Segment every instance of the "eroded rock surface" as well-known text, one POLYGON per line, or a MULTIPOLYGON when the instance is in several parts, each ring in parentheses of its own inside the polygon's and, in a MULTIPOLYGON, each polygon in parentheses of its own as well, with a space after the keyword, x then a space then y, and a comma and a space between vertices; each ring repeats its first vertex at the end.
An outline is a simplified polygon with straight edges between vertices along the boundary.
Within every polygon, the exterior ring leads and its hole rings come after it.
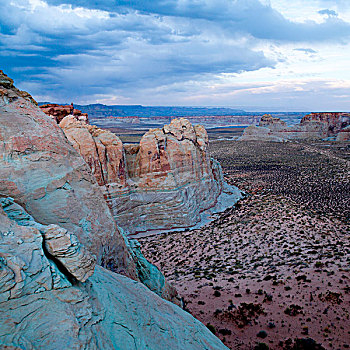
MULTIPOLYGON (((94 275, 90 272, 83 283, 71 278, 67 270, 72 268, 71 251, 63 249, 57 249, 49 243, 52 255, 43 249, 44 241, 50 239, 52 231, 43 238, 43 229, 52 230, 54 225, 45 226, 37 222, 10 198, 2 199, 0 207, 0 349, 7 349, 141 349, 227 349, 202 323, 175 305, 162 299, 140 283, 97 266, 94 275), (51 255, 60 258, 61 266, 56 264, 51 255)), ((90 258, 86 250, 81 249, 81 258, 74 261, 77 265, 75 271, 86 269, 86 260, 90 258)), ((54 234, 56 242, 67 236, 66 231, 58 238, 54 234)), ((57 245, 61 247, 67 246, 68 241, 64 240, 57 245)))
POLYGON ((9 198, 0 198, 0 204, 7 216, 21 226, 33 227, 39 231, 43 239, 42 246, 53 260, 57 262, 62 266, 73 276, 79 281, 83 282, 94 273, 96 258, 83 246, 80 243, 75 235, 70 233, 65 229, 57 225, 53 224, 46 226, 35 222, 34 218, 24 211, 22 207, 15 203, 13 199, 8 197, 9 198))
MULTIPOLYGON (((69 266, 68 260, 82 259, 71 235, 76 235, 80 242, 84 242, 84 247, 95 256, 99 265, 137 280, 143 275, 138 272, 135 262, 135 256, 125 237, 119 230, 98 184, 89 167, 81 156, 71 145, 55 121, 41 111, 36 105, 31 102, 31 98, 25 99, 13 85, 13 81, 1 72, 0 77, 0 87, 4 93, 0 105, 0 197, 12 197, 16 203, 22 206, 38 223, 46 225, 55 224, 45 229, 47 250, 61 259, 69 266)), ((161 292, 156 287, 152 289, 163 295, 171 295, 170 300, 178 301, 175 290, 165 282, 161 292)), ((89 276, 82 270, 72 268, 70 272, 83 280, 89 276)), ((103 142, 108 142, 102 135, 96 139, 102 139, 99 150, 103 148, 103 142)), ((159 274, 158 278, 162 278, 160 270, 153 268, 153 272, 159 274)), ((90 258, 84 263, 89 264, 90 258)))
POLYGON ((307 125, 311 123, 318 123, 324 127, 324 132, 326 133, 326 137, 332 136, 336 136, 340 131, 350 125, 350 113, 332 112, 334 113, 327 112, 322 113, 312 113, 306 116, 301 120, 300 125, 307 125))
POLYGON ((253 141, 257 140, 262 141, 281 142, 285 142, 287 140, 284 138, 276 135, 272 130, 267 127, 257 126, 252 125, 244 129, 243 135, 239 138, 239 141, 253 141))
MULTIPOLYGON (((227 188, 223 185, 223 177, 218 163, 209 157, 208 149, 208 136, 203 126, 198 125, 194 126, 184 118, 176 119, 161 129, 151 129, 142 138, 139 145, 123 145, 119 138, 111 132, 81 123, 72 116, 67 116, 59 124, 74 147, 83 157, 90 167, 98 182, 103 189, 106 200, 118 224, 132 234, 152 230, 166 230, 176 228, 193 226, 201 220, 201 213, 217 204, 219 197, 227 188)), ((239 196, 239 190, 231 191, 232 197, 231 206, 239 196)))
POLYGON ((14 86, 14 81, 10 78, 1 70, 0 71, 0 107, 18 98, 18 96, 19 96, 32 103, 36 105, 37 105, 37 102, 33 99, 31 95, 25 91, 22 91, 18 89, 14 86))
POLYGON ((344 128, 345 129, 340 130, 337 136, 336 141, 340 141, 341 142, 346 141, 350 141, 350 125, 344 128))
POLYGON ((62 287, 72 285, 57 267, 53 260, 49 261, 45 255, 43 249, 43 237, 37 225, 23 226, 18 224, 8 217, 0 204, 0 303, 13 299, 32 294, 50 290, 58 286, 62 287))
POLYGON ((134 278, 137 278, 136 268, 126 246, 124 238, 119 232, 99 187, 89 168, 81 157, 69 143, 56 122, 46 115, 34 104, 17 94, 17 90, 6 83, 2 87, 6 92, 7 96, 12 96, 0 109, 0 196, 10 196, 41 224, 57 224, 77 236, 92 254, 96 255, 97 263, 134 278))
POLYGON ((60 126, 73 146, 81 155, 89 166, 97 181, 100 186, 109 186, 116 183, 122 189, 127 186, 126 181, 127 176, 126 171, 122 141, 115 135, 109 131, 100 129, 94 126, 82 123, 73 116, 69 115, 61 121, 60 126))
POLYGON ((275 118, 270 115, 271 114, 266 114, 261 117, 259 124, 260 127, 266 127, 272 129, 282 129, 286 127, 287 126, 286 123, 278 118, 275 118))

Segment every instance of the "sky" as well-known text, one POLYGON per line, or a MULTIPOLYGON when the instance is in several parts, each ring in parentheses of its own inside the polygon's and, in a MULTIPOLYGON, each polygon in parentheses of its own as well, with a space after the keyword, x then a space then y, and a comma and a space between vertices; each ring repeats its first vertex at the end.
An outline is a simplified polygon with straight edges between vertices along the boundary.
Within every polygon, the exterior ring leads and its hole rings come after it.
POLYGON ((31 93, 36 100, 63 103, 141 104, 148 106, 219 106, 243 108, 247 110, 314 111, 350 111, 350 0, 94 0, 0 0, 0 68, 15 81, 16 86, 31 93))

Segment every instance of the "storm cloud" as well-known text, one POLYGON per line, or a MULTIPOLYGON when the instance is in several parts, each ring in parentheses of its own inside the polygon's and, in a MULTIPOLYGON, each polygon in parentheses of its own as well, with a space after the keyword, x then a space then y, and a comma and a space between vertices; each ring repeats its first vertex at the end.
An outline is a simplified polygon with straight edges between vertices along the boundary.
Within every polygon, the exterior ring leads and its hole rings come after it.
MULTIPOLYGON (((233 75, 265 68, 275 68, 285 58, 268 56, 262 47, 269 44, 278 45, 292 43, 296 45, 327 42, 348 43, 350 35, 350 24, 337 16, 335 11, 319 9, 319 13, 326 15, 321 22, 310 21, 298 22, 288 19, 270 5, 256 0, 200 0, 194 1, 186 0, 122 1, 100 0, 95 1, 41 0, 0 0, 1 11, 0 20, 0 59, 1 69, 14 78, 19 86, 42 98, 64 101, 76 100, 93 101, 96 96, 113 95, 131 97, 134 101, 141 90, 162 89, 169 91, 169 86, 178 89, 180 85, 213 83, 227 74, 233 75)), ((299 51, 317 53, 312 48, 302 49, 295 47, 299 51)))

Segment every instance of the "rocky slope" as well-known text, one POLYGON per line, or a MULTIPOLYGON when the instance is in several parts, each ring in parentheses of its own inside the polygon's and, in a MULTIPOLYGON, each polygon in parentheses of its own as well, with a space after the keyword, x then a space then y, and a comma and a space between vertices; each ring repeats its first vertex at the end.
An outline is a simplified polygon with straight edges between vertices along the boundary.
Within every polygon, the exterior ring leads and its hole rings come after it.
POLYGON ((337 138, 338 136, 341 141, 346 134, 342 134, 350 124, 350 113, 311 113, 311 114, 304 116, 300 123, 300 124, 288 127, 285 122, 282 121, 278 118, 274 118, 270 115, 264 115, 261 119, 259 126, 251 126, 246 128, 242 136, 239 140, 242 141, 258 140, 263 141, 273 141, 280 142, 297 139, 301 140, 322 139, 329 137, 337 138))
POLYGON ((201 323, 175 305, 160 298, 140 283, 97 266, 90 254, 79 242, 76 236, 57 225, 43 225, 38 223, 10 198, 2 198, 0 208, 0 349, 9 349, 158 349, 162 348, 177 349, 225 349, 221 342, 201 323))
POLYGON ((152 230, 166 230, 176 228, 193 226, 201 220, 201 213, 207 209, 214 207, 218 204, 222 204, 221 195, 225 192, 227 197, 231 196, 231 206, 241 195, 237 189, 224 186, 220 165, 208 156, 208 137, 204 127, 197 125, 193 127, 189 121, 183 118, 173 120, 170 125, 166 125, 161 129, 152 129, 143 136, 139 145, 123 145, 119 138, 111 132, 81 122, 73 116, 67 116, 59 124, 73 146, 83 157, 91 169, 103 191, 106 199, 118 224, 132 234, 152 230))
POLYGON ((140 256, 137 248, 125 238, 118 228, 108 207, 98 184, 84 160, 69 143, 64 134, 55 121, 42 112, 36 105, 32 103, 32 98, 22 98, 23 94, 13 86, 13 81, 0 72, 0 80, 2 92, 0 103, 0 197, 11 197, 41 224, 56 224, 76 235, 88 250, 95 256, 99 265, 142 282, 142 278, 146 278, 151 289, 167 299, 177 301, 175 289, 167 284, 159 270, 146 263, 141 264, 138 260, 140 256))

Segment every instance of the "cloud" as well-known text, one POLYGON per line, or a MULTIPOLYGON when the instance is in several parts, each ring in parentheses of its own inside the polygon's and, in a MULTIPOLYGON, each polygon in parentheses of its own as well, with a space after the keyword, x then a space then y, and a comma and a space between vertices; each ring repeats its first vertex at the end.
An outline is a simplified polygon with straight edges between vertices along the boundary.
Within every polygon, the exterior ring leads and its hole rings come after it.
POLYGON ((314 54, 318 52, 310 48, 297 48, 295 49, 294 50, 294 51, 298 51, 303 52, 307 54, 314 54))
MULTIPOLYGON (((20 88, 27 89, 36 96, 55 101, 93 101, 104 96, 119 96, 123 101, 131 100, 136 102, 140 96, 144 96, 144 102, 157 96, 160 104, 166 104, 166 99, 175 94, 184 98, 198 89, 198 94, 206 95, 202 90, 214 91, 209 87, 226 75, 239 75, 243 72, 257 72, 263 69, 276 68, 288 59, 288 55, 272 56, 266 49, 270 44, 277 47, 291 45, 293 50, 311 54, 320 53, 312 47, 322 44, 347 43, 350 36, 350 24, 333 14, 334 10, 320 10, 325 16, 320 24, 313 21, 298 22, 288 19, 270 5, 268 0, 264 3, 257 0, 155 0, 151 1, 129 0, 98 0, 94 1, 80 0, 0 0, 0 68, 13 77, 20 88)), ((326 0, 320 0, 326 5, 326 0)))
MULTIPOLYGON (((310 21, 303 23, 299 23, 288 20, 282 14, 275 10, 268 4, 264 4, 258 0, 233 1, 229 0, 155 0, 151 1, 129 0, 120 0, 115 3, 108 0, 98 0, 93 2, 85 0, 77 0, 71 5, 103 10, 112 12, 125 11, 137 11, 147 14, 154 14, 162 16, 179 17, 194 20, 203 20, 214 23, 218 26, 225 29, 228 33, 237 32, 245 33, 259 39, 263 39, 289 41, 331 41, 350 38, 350 24, 340 19, 334 18, 334 15, 327 18, 321 23, 310 21)), ((69 2, 69 0, 48 0, 54 4, 60 4, 69 2)), ((330 15, 335 11, 328 10, 330 15)))
POLYGON ((78 99, 81 95, 92 96, 108 91, 117 93, 155 87, 182 81, 199 80, 223 73, 238 73, 242 71, 257 70, 263 67, 274 67, 274 62, 264 56, 263 52, 252 49, 249 42, 235 35, 225 38, 221 30, 199 22, 194 25, 184 19, 164 18, 154 14, 148 14, 132 11, 110 13, 104 9, 93 9, 74 7, 70 5, 51 6, 41 1, 29 2, 24 6, 25 0, 4 4, 1 22, 0 43, 1 51, 0 64, 22 86, 30 86, 25 81, 30 81, 31 93, 40 94, 44 86, 53 98, 62 100, 71 97, 78 99))
POLYGON ((326 15, 330 17, 337 17, 338 15, 336 11, 327 9, 323 9, 325 10, 321 10, 317 12, 322 15, 326 15))
POLYGON ((326 5, 330 6, 334 6, 340 10, 345 10, 350 9, 350 4, 348 0, 316 0, 321 6, 326 5))

